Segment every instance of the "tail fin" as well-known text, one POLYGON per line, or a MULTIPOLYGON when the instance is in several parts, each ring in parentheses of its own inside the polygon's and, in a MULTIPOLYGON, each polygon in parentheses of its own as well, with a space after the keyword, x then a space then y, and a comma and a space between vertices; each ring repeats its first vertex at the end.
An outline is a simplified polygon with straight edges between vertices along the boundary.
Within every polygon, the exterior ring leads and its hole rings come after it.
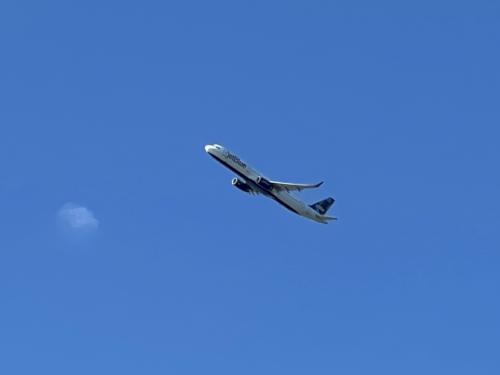
POLYGON ((310 207, 314 209, 317 212, 322 215, 325 215, 330 208, 334 203, 336 201, 332 198, 330 197, 326 199, 313 204, 310 207))

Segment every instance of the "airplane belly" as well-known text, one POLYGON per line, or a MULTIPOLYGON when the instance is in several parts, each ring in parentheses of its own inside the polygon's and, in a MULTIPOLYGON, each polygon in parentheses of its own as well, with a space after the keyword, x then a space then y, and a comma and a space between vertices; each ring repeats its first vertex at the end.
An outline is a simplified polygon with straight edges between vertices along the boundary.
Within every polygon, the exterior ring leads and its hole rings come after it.
POLYGON ((290 208, 296 213, 302 215, 302 206, 299 201, 292 197, 289 193, 285 192, 274 192, 274 195, 283 203, 290 208))

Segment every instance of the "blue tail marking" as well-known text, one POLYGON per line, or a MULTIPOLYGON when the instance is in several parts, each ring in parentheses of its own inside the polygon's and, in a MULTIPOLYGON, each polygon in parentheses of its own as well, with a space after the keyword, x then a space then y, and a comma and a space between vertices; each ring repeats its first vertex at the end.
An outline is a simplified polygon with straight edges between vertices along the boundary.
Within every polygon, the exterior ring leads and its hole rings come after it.
POLYGON ((317 212, 322 215, 325 215, 330 208, 334 203, 336 201, 332 198, 330 197, 328 198, 318 202, 311 205, 309 206, 312 208, 317 212))

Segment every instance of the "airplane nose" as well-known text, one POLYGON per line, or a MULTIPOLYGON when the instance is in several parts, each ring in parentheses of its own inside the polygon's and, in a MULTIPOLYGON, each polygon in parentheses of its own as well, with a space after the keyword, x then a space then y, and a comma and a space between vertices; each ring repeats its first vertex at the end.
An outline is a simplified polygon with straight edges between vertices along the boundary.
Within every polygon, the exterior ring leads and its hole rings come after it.
POLYGON ((210 145, 206 145, 205 147, 205 151, 208 153, 210 153, 210 150, 214 147, 210 145))

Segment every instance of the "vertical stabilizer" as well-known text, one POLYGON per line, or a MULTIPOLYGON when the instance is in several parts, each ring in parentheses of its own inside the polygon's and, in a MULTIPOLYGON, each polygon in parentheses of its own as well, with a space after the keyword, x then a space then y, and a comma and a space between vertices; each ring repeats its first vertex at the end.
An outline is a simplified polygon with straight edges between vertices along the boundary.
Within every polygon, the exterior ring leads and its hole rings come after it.
POLYGON ((334 203, 336 201, 332 198, 330 197, 328 198, 313 204, 310 207, 312 208, 317 212, 322 215, 325 215, 330 208, 334 203))

